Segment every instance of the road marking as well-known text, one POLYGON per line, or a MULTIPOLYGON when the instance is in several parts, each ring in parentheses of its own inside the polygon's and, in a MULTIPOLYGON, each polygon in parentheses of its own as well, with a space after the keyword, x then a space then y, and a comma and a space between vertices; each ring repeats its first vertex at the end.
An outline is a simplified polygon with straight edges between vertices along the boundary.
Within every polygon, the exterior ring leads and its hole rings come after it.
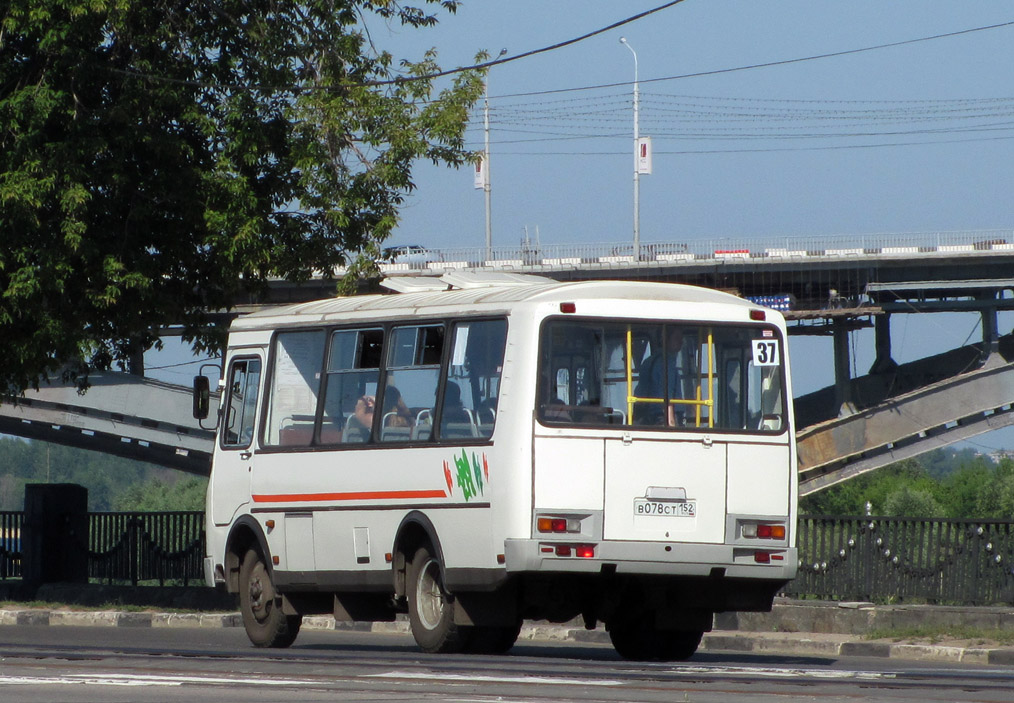
POLYGON ((884 672, 849 670, 830 670, 791 668, 716 666, 704 666, 683 665, 670 669, 673 673, 722 674, 726 675, 761 676, 777 678, 792 677, 800 677, 820 679, 857 679, 868 680, 896 678, 897 674, 893 672, 884 672))
POLYGON ((119 686, 180 686, 185 684, 228 685, 306 686, 319 684, 319 680, 301 680, 258 678, 238 678, 160 675, 140 675, 109 673, 95 673, 93 674, 76 674, 52 677, 38 676, 0 676, 0 685, 55 684, 77 684, 119 686))
POLYGON ((363 675, 359 678, 379 678, 425 680, 432 680, 438 682, 498 683, 554 685, 607 686, 621 686, 624 682, 614 680, 598 679, 569 679, 549 677, 523 676, 498 676, 432 673, 408 672, 393 671, 377 674, 369 674, 363 675))
MULTIPOLYGON (((149 675, 106 673, 90 673, 59 676, 0 676, 0 685, 70 685, 143 686, 180 686, 188 684, 211 685, 310 686, 322 683, 317 679, 231 678, 227 677, 172 675, 149 675)), ((667 668, 644 670, 649 676, 653 672, 675 674, 724 675, 779 678, 804 678, 824 680, 873 680, 898 678, 896 673, 852 670, 822 670, 818 669, 680 665, 667 668)), ((359 679, 382 679, 427 680, 439 683, 516 684, 591 686, 612 687, 633 683, 634 680, 563 678, 547 676, 498 676, 406 671, 390 671, 382 673, 360 675, 359 679)))

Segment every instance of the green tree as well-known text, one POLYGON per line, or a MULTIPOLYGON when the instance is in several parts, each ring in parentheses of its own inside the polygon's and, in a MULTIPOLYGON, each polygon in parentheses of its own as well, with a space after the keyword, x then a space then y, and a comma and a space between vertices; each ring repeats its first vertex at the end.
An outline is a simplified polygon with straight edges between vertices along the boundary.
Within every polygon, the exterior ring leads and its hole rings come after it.
POLYGON ((420 8, 389 0, 219 0, 203 3, 166 0, 12 0, 0 6, 0 329, 6 347, 0 367, 0 388, 18 392, 57 372, 68 377, 129 362, 158 341, 158 328, 178 323, 198 351, 219 348, 221 337, 208 316, 264 289, 271 276, 297 281, 347 265, 353 275, 367 271, 397 220, 397 209, 413 186, 410 169, 418 158, 458 166, 469 158, 462 141, 468 110, 483 90, 479 72, 461 72, 439 85, 430 76, 438 70, 432 50, 415 62, 399 61, 371 41, 370 25, 392 24, 421 29, 438 21, 427 6, 454 12, 456 0, 420 0, 420 8))
POLYGON ((207 479, 193 477, 186 477, 175 480, 153 479, 144 483, 135 483, 115 498, 113 510, 126 512, 204 510, 207 479))
POLYGON ((0 491, 0 510, 22 510, 24 503, 24 488, 27 483, 76 483, 88 489, 88 505, 90 511, 109 511, 119 502, 119 495, 136 484, 143 484, 156 479, 168 483, 180 480, 179 472, 141 462, 88 450, 72 448, 50 443, 0 437, 0 491))
POLYGON ((869 501, 873 515, 893 515, 901 513, 888 512, 900 508, 909 509, 913 491, 920 494, 920 499, 930 498, 936 505, 933 509, 942 515, 944 510, 939 496, 943 491, 939 483, 929 476, 917 459, 907 459, 849 480, 801 500, 800 511, 808 514, 843 515, 864 515, 869 501))
POLYGON ((974 503, 974 514, 969 517, 984 518, 1009 519, 1014 518, 1014 461, 1008 458, 1004 458, 989 475, 987 479, 979 484, 974 503))
POLYGON ((995 479, 995 468, 979 457, 965 464, 957 471, 950 473, 942 482, 944 502, 948 517, 965 518, 986 517, 982 514, 981 497, 992 492, 995 479))
POLYGON ((885 497, 882 514, 888 516, 922 518, 945 517, 945 510, 929 490, 919 490, 903 484, 885 497))

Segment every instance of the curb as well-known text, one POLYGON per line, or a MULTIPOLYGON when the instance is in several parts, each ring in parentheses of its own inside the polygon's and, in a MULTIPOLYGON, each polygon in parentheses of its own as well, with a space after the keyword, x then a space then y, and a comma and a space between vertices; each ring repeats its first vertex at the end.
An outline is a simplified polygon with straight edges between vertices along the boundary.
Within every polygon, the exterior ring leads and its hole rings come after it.
MULTIPOLYGON (((913 661, 999 665, 1014 666, 1014 647, 983 648, 925 644, 912 644, 862 640, 850 635, 724 631, 720 630, 704 634, 699 651, 789 655, 835 658, 844 657, 882 658, 913 661)), ((13 609, 0 609, 0 626, 67 626, 157 628, 205 628, 214 629, 243 627, 240 613, 187 613, 13 609)), ((519 641, 592 643, 609 644, 609 634, 600 629, 590 631, 565 625, 525 624, 519 636, 519 641)), ((302 629, 368 632, 387 634, 410 634, 409 623, 404 619, 376 623, 336 622, 332 616, 308 616, 303 619, 302 629)))

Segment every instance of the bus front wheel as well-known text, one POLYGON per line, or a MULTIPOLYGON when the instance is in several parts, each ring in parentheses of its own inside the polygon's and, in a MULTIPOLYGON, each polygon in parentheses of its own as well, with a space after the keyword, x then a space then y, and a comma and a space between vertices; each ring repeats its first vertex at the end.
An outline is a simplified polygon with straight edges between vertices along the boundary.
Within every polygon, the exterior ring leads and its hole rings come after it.
POLYGON ((464 651, 468 644, 470 628, 456 624, 453 618, 454 606, 453 597, 444 589, 441 564, 428 547, 421 547, 416 552, 409 566, 408 593, 410 626, 415 640, 422 650, 429 653, 456 653, 464 651))
POLYGON ((293 643, 300 629, 301 619, 299 615, 289 616, 284 614, 265 561, 259 550, 251 547, 244 556, 240 568, 240 606, 244 627, 251 642, 258 647, 285 648, 293 643))

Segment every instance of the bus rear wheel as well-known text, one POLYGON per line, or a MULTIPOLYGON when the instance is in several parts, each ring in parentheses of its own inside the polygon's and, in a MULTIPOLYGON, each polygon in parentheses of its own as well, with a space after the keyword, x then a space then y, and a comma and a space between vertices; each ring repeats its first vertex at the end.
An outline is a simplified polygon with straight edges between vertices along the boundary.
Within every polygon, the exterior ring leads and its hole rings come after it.
POLYGON ((421 547, 415 553, 409 567, 408 594, 410 626, 415 640, 422 650, 429 653, 456 653, 464 651, 469 645, 470 628, 456 624, 453 619, 454 607, 453 596, 444 589, 441 564, 428 547, 421 547))
POLYGON ((283 614, 279 597, 274 587, 269 570, 262 555, 259 550, 252 548, 246 552, 241 563, 240 574, 240 606, 243 623, 249 639, 257 647, 283 648, 292 645, 300 629, 301 619, 299 615, 290 616, 283 614))
POLYGON ((644 619, 614 624, 609 628, 610 639, 616 651, 625 659, 641 661, 682 661, 691 657, 696 651, 703 636, 703 630, 668 630, 658 629, 644 619))
POLYGON ((517 624, 512 626, 477 626, 473 628, 471 640, 468 646, 468 651, 475 654, 503 654, 510 650, 516 642, 520 633, 521 621, 519 620, 517 624))

